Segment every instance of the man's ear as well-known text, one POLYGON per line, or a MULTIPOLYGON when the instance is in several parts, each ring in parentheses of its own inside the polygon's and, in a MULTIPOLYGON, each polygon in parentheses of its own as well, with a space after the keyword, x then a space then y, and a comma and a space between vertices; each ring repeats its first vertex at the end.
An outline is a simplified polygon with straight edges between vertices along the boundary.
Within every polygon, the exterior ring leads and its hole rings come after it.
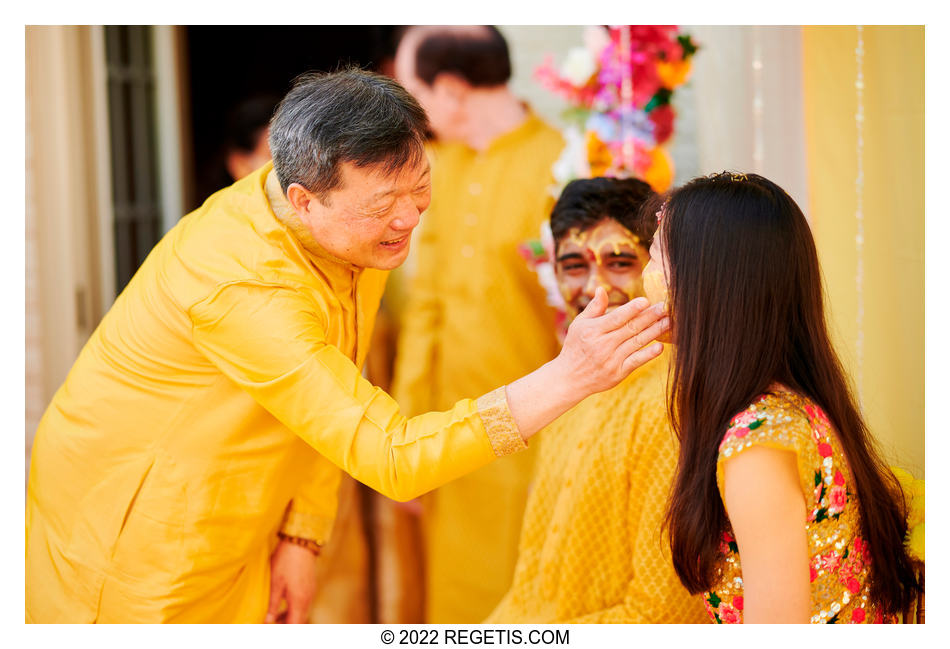
POLYGON ((310 201, 317 200, 314 194, 298 183, 292 183, 288 188, 286 193, 287 199, 298 215, 309 213, 310 201))
POLYGON ((432 89, 434 93, 457 104, 461 104, 473 88, 466 80, 455 74, 447 72, 439 72, 433 80, 432 89))

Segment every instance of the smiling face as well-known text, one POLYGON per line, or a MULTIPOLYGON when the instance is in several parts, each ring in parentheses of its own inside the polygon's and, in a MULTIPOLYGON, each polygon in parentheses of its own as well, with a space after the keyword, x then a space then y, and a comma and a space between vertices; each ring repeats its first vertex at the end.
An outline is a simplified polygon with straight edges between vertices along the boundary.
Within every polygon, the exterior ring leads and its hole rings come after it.
POLYGON ((559 242, 555 269, 559 287, 568 308, 568 315, 572 319, 585 308, 594 296, 597 286, 603 287, 608 294, 608 312, 644 293, 641 275, 644 267, 649 260, 649 255, 637 237, 621 224, 610 218, 606 218, 587 229, 572 228, 559 242))
POLYGON ((424 157, 419 164, 406 166, 396 173, 387 175, 375 168, 360 168, 350 163, 341 164, 341 185, 321 200, 296 182, 288 187, 287 196, 298 215, 321 246, 333 256, 359 267, 391 270, 403 263, 408 255, 411 231, 418 225, 421 213, 427 208, 430 200, 430 177, 428 161, 424 157))

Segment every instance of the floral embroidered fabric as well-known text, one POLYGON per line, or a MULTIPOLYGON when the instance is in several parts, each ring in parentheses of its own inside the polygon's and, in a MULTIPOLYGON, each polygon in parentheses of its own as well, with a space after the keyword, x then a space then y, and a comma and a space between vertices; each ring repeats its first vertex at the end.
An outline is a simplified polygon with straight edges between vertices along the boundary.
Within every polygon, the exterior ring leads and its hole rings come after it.
MULTIPOLYGON (((867 545, 859 535, 859 507, 843 451, 828 418, 822 409, 806 397, 788 391, 777 390, 759 396, 746 410, 734 417, 720 444, 717 468, 717 480, 720 496, 724 500, 723 466, 725 461, 755 445, 763 445, 796 453, 800 481, 806 504, 807 519, 803 521, 808 542, 812 608, 811 623, 879 623, 885 621, 882 615, 869 601, 868 577, 870 556, 867 545)), ((730 527, 723 534, 713 587, 704 594, 704 603, 710 615, 716 623, 742 623, 744 600, 739 548, 730 527)))

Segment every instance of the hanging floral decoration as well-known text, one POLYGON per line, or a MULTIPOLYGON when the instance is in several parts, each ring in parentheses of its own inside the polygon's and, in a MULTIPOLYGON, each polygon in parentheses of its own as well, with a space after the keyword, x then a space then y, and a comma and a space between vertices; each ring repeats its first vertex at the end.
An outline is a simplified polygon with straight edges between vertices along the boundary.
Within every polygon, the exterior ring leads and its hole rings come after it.
POLYGON ((675 89, 688 80, 697 47, 688 34, 681 34, 677 26, 634 25, 630 26, 590 27, 585 30, 583 47, 571 48, 559 68, 551 55, 535 70, 535 77, 542 85, 565 99, 569 105, 564 114, 569 124, 565 132, 566 147, 554 170, 559 189, 572 179, 598 176, 635 177, 645 180, 658 192, 667 191, 673 180, 673 163, 664 146, 673 135, 675 115, 671 100, 675 89))
MULTIPOLYGON (((551 189, 555 198, 572 179, 602 176, 641 178, 659 193, 671 187, 674 173, 673 161, 665 147, 673 135, 675 114, 671 101, 675 89, 689 79, 693 56, 698 48, 689 35, 680 33, 677 26, 632 26, 588 27, 584 33, 584 45, 569 49, 559 68, 550 54, 535 72, 535 78, 546 88, 561 96, 569 104, 563 115, 568 124, 564 132, 565 148, 552 169, 557 185, 551 189)), ((562 341, 567 329, 566 307, 558 289, 554 269, 553 241, 548 223, 544 223, 539 238, 520 245, 520 252, 531 268, 537 272, 550 304, 555 309, 559 336, 562 341)))

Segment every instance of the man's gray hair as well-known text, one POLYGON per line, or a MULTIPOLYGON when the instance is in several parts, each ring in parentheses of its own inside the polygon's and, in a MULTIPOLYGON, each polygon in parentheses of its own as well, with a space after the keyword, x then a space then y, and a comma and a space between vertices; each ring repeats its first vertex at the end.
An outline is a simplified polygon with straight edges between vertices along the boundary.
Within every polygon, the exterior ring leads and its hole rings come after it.
POLYGON ((327 194, 341 184, 340 164, 347 162, 360 167, 376 167, 385 174, 394 173, 408 164, 417 164, 425 158, 424 146, 428 123, 424 110, 404 88, 390 78, 355 68, 348 68, 332 73, 307 73, 297 78, 293 87, 280 103, 270 123, 269 143, 278 180, 285 194, 291 184, 298 183, 325 201, 327 194))

